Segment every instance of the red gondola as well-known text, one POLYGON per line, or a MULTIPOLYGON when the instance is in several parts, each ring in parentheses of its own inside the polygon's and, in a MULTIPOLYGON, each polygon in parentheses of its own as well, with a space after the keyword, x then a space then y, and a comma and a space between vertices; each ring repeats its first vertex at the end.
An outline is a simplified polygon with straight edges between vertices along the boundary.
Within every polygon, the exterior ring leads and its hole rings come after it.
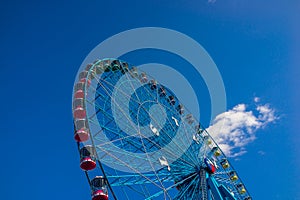
POLYGON ((84 108, 80 106, 79 106, 75 108, 73 112, 73 114, 75 119, 82 119, 86 117, 86 112, 84 108))
POLYGON ((86 78, 83 78, 79 80, 81 81, 79 82, 83 83, 87 82, 87 86, 90 86, 91 82, 90 78, 89 80, 88 78, 86 82, 86 78))
POLYGON ((92 198, 92 200, 108 200, 108 193, 106 181, 102 176, 97 176, 92 180, 91 180, 92 198))
POLYGON ((78 142, 84 142, 88 140, 89 138, 89 133, 87 129, 83 128, 81 129, 80 129, 76 131, 75 132, 74 139, 78 142))
POLYGON ((80 99, 84 98, 84 91, 82 90, 77 90, 74 94, 74 99, 79 99, 82 98, 80 99))
POLYGON ((96 152, 94 147, 90 145, 87 145, 80 149, 80 168, 85 171, 92 170, 96 167, 96 152))

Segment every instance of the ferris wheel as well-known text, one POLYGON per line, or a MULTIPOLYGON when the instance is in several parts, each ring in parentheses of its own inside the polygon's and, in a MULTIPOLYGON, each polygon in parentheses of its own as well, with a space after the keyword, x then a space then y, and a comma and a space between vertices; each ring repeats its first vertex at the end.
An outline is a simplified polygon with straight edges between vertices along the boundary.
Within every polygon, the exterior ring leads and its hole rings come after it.
POLYGON ((92 200, 122 199, 165 199, 188 200, 194 199, 207 200, 250 200, 251 198, 245 186, 229 161, 213 139, 205 129, 184 106, 172 91, 129 63, 116 59, 102 59, 89 64, 79 73, 74 86, 73 100, 74 138, 77 142, 80 159, 80 166, 86 175, 91 191, 92 200))

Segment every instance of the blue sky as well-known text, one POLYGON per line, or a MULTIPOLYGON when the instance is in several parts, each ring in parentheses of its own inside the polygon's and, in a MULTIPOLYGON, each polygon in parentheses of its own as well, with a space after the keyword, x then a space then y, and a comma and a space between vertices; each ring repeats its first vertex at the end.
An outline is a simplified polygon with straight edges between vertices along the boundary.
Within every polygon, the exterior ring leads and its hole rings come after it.
MULTIPOLYGON (((15 0, 1 3, 0 21, 1 25, 0 40, 0 70, 2 86, 1 104, 2 146, 3 155, 0 170, 2 199, 12 200, 17 199, 90 199, 89 188, 85 178, 79 167, 79 158, 73 138, 73 131, 71 107, 73 82, 78 69, 87 54, 102 41, 115 34, 128 29, 149 26, 164 27, 179 31, 193 38, 205 48, 217 65, 222 76, 226 89, 228 110, 239 104, 246 104, 250 111, 254 105, 253 97, 259 97, 262 104, 269 104, 276 112, 279 119, 256 131, 256 139, 246 146, 247 153, 232 161, 254 199, 300 199, 299 184, 300 177, 297 168, 300 164, 299 155, 299 114, 298 110, 299 94, 298 90, 299 76, 300 29, 298 24, 300 4, 296 1, 268 0, 263 2, 250 0, 209 1, 203 0, 186 2, 182 0, 178 1, 129 1, 123 2, 109 1, 30 1, 24 2, 15 0)), ((191 84, 196 88, 200 78, 188 71, 185 75, 190 77, 191 84)), ((204 124, 209 125, 209 116, 203 115, 204 124)), ((151 53, 154 60, 156 53, 151 53)))

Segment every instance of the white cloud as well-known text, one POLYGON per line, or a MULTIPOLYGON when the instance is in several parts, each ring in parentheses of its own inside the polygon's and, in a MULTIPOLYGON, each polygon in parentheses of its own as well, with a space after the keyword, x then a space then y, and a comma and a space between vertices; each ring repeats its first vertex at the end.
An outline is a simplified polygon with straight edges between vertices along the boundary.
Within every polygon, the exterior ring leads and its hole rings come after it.
POLYGON ((260 105, 256 107, 257 111, 261 114, 257 117, 262 121, 263 121, 265 125, 277 119, 277 117, 275 115, 275 111, 272 109, 271 109, 269 105, 260 105))
MULTIPOLYGON (((211 126, 207 130, 215 140, 226 155, 230 157, 237 157, 242 155, 247 152, 245 148, 246 145, 252 142, 256 139, 256 134, 255 134, 257 130, 264 127, 268 124, 278 119, 275 114, 275 110, 271 108, 268 104, 264 105, 257 105, 255 111, 247 111, 245 104, 238 104, 230 110, 226 112, 219 114, 214 120, 211 126)), ((253 99, 256 103, 260 100, 257 96, 258 99, 253 99)))

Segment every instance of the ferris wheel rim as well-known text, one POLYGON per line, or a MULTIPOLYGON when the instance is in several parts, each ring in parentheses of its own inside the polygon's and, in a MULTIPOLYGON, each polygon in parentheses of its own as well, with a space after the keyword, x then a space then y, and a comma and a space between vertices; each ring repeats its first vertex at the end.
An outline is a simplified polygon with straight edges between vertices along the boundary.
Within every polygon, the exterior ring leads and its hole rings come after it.
MULTIPOLYGON (((107 176, 101 162, 101 160, 99 157, 98 153, 96 154, 97 160, 97 161, 105 178, 107 179, 108 185, 112 194, 115 200, 116 199, 117 199, 114 193, 112 188, 109 183, 107 176)), ((90 83, 89 82, 89 78, 91 75, 92 70, 91 69, 96 66, 96 64, 104 60, 110 60, 108 59, 104 59, 102 60, 97 62, 93 64, 91 68, 90 68, 84 81, 85 85, 83 92, 86 93, 87 87, 90 83)), ((212 141, 215 147, 218 147, 221 154, 227 161, 229 164, 229 162, 226 157, 224 153, 221 149, 209 134, 206 130, 207 129, 203 129, 202 132, 204 132, 212 141)), ((92 143, 93 146, 96 147, 94 140, 93 135, 90 130, 90 139, 92 143)), ((173 184, 173 186, 170 186, 173 188, 181 184, 173 184)), ((197 123, 201 128, 201 125, 198 121, 197 123)), ((233 169, 232 165, 230 165, 230 168, 233 169)), ((88 175, 88 174, 89 173, 85 172, 87 176, 88 177, 88 175)), ((89 183, 90 185, 90 179, 88 178, 89 183)), ((86 102, 85 107, 86 109, 87 104, 86 102)), ((78 144, 78 150, 79 148, 79 142, 78 144)), ((239 182, 243 183, 242 182, 241 179, 239 182)), ((74 92, 73 90, 73 94, 74 96, 74 92)), ((248 192, 247 190, 247 194, 249 194, 248 192)), ((164 191, 166 191, 165 188, 164 191)), ((75 91, 75 88, 74 89, 75 91)), ((73 108, 74 110, 74 107, 73 108)), ((158 178, 159 180, 159 177, 158 178)))

